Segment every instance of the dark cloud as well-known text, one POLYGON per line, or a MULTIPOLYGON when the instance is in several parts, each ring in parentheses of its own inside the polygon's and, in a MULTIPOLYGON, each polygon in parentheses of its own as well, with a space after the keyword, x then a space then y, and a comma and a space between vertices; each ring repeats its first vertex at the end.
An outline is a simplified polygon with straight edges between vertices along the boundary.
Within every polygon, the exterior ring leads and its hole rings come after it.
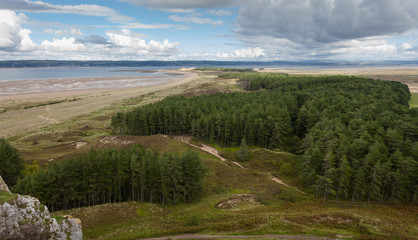
POLYGON ((121 1, 130 3, 136 5, 141 5, 157 9, 162 9, 166 10, 175 9, 185 9, 202 8, 206 8, 225 7, 242 3, 244 1, 234 0, 151 0, 153 1, 147 0, 119 0, 121 1))
POLYGON ((83 39, 77 39, 76 42, 83 43, 87 43, 100 44, 104 45, 109 44, 111 44, 107 39, 101 36, 97 35, 91 35, 87 38, 83 39))
POLYGON ((277 38, 283 38, 309 46, 313 46, 319 43, 327 43, 367 37, 397 34, 418 28, 418 4, 416 0, 303 0, 299 1, 277 0, 254 0, 252 1, 246 1, 240 9, 237 21, 239 28, 237 32, 244 35, 251 36, 271 36, 277 38))

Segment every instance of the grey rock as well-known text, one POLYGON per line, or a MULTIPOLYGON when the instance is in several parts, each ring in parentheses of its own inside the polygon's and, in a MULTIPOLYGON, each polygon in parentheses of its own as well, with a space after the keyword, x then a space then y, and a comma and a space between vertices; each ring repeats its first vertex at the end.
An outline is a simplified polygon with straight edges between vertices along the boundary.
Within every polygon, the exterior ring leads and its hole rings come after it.
POLYGON ((42 205, 39 200, 33 197, 16 195, 14 198, 6 202, 0 203, 0 239, 63 239, 82 240, 82 235, 81 220, 69 216, 64 216, 64 219, 59 222, 54 218, 51 218, 50 214, 46 206, 42 205))

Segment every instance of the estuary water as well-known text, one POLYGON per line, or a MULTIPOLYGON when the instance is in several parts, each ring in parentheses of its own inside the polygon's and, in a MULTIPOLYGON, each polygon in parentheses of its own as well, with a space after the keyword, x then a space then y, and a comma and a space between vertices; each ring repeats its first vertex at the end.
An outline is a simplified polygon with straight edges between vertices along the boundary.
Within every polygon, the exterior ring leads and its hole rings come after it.
POLYGON ((100 89, 129 88, 151 85, 169 82, 184 75, 162 71, 157 67, 65 67, 52 67, 50 68, 0 68, 0 95, 20 94, 46 92, 70 91, 77 90, 100 89))
MULTIPOLYGON (((44 68, 0 68, 0 81, 32 80, 56 79, 71 78, 100 77, 115 77, 138 76, 167 76, 166 74, 158 72, 161 68, 159 67, 53 67, 49 68, 48 67, 44 68)), ((169 67, 164 69, 170 69, 169 67)))

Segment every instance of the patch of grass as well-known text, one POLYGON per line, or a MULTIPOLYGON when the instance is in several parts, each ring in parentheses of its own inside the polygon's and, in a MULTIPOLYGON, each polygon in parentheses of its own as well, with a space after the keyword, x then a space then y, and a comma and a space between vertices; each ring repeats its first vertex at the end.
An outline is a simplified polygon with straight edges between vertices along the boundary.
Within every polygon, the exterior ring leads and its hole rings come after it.
POLYGON ((310 200, 310 197, 302 194, 298 192, 292 187, 289 187, 282 189, 281 192, 280 192, 277 197, 278 199, 286 201, 295 203, 296 202, 300 202, 310 200))
POLYGON ((411 95, 411 99, 409 103, 410 107, 413 108, 418 108, 418 93, 412 93, 411 95))
POLYGON ((66 219, 64 216, 58 215, 53 215, 50 217, 56 219, 57 223, 59 223, 66 219))
POLYGON ((75 97, 72 99, 66 99, 62 100, 50 101, 44 103, 40 103, 36 104, 23 107, 23 109, 28 109, 36 107, 52 105, 61 103, 66 102, 72 102, 80 100, 80 98, 75 98, 75 97))
POLYGON ((17 197, 17 195, 15 194, 11 194, 4 190, 0 190, 0 203, 6 203, 4 202, 12 203, 17 197))

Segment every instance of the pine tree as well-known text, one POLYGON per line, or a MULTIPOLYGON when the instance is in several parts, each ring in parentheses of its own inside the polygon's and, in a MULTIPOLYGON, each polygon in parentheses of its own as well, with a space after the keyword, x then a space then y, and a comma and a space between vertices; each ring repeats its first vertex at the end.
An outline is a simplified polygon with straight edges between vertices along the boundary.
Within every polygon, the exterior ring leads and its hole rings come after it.
POLYGON ((346 156, 344 155, 337 172, 337 180, 338 184, 337 185, 336 200, 338 200, 340 193, 345 198, 347 198, 350 186, 350 181, 352 174, 352 169, 350 166, 346 156))
POLYGON ((371 178, 369 194, 368 201, 373 200, 380 200, 381 198, 381 194, 382 180, 381 171, 382 173, 381 165, 380 161, 378 161, 373 168, 371 178))

